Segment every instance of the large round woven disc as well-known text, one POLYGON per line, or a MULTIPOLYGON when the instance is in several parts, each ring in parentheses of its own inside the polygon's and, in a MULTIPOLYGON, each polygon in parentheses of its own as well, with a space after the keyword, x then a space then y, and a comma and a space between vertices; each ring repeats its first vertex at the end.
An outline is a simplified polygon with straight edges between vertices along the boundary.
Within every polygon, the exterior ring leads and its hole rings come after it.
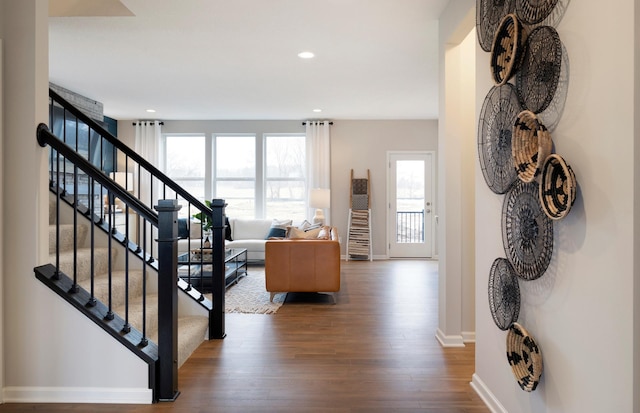
POLYGON ((518 69, 523 51, 523 29, 521 24, 515 14, 508 14, 502 20, 496 32, 491 51, 490 61, 492 77, 496 85, 501 85, 506 83, 518 69))
POLYGON ((538 386, 543 369, 542 354, 534 338, 518 323, 513 323, 508 332, 506 340, 507 358, 512 370, 514 376, 522 390, 529 392, 534 391, 538 386))
POLYGON ((558 33, 552 26, 540 26, 532 31, 527 40, 520 68, 515 76, 517 93, 525 109, 529 110, 537 114, 546 109, 553 100, 558 84, 562 58, 562 45, 558 33))
POLYGON ((523 182, 531 182, 540 172, 543 163, 552 150, 552 140, 550 135, 545 126, 541 123, 533 112, 526 110, 519 113, 514 124, 513 130, 512 151, 514 163, 518 176, 523 182))
POLYGON ((558 0, 516 0, 516 5, 515 5, 517 17, 526 24, 535 24, 541 22, 548 16, 549 16, 557 4, 558 0))
POLYGON ((548 217, 555 220, 563 218, 567 215, 575 201, 576 196, 577 184, 573 170, 565 161, 562 157, 556 154, 549 155, 543 164, 540 182, 540 200, 543 210, 548 217))
POLYGON ((496 30, 504 16, 511 13, 515 10, 514 0, 477 0, 476 5, 476 29, 480 46, 486 52, 490 52, 493 43, 496 30))
POLYGON ((490 310, 494 321, 500 330, 506 330, 518 319, 520 308, 520 291, 517 276, 508 260, 504 258, 497 258, 492 265, 489 276, 489 284, 488 289, 490 310))
POLYGON ((484 178, 490 189, 497 194, 505 193, 517 178, 512 155, 512 142, 513 124, 518 114, 522 109, 512 84, 508 83, 504 85, 492 87, 485 99, 480 113, 477 140, 479 159, 484 178))
POLYGON ((517 180, 505 197, 502 212, 502 229, 503 245, 507 256, 517 275, 526 280, 535 280, 544 274, 551 260, 553 249, 553 221, 543 212, 539 199, 539 185, 535 182, 527 183, 517 180))

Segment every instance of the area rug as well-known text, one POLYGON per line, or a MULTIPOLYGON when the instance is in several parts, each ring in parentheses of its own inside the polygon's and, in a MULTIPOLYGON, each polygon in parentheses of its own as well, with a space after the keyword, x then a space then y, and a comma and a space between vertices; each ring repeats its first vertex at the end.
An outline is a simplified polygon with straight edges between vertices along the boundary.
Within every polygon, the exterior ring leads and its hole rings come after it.
MULTIPOLYGON (((226 291, 225 298, 225 313, 232 313, 259 314, 275 314, 283 304, 286 294, 277 294, 274 298, 273 302, 270 302, 270 293, 266 291, 265 282, 264 267, 249 267, 247 276, 240 278, 238 282, 229 286, 226 291)), ((205 294, 207 298, 211 299, 211 294, 205 294)))

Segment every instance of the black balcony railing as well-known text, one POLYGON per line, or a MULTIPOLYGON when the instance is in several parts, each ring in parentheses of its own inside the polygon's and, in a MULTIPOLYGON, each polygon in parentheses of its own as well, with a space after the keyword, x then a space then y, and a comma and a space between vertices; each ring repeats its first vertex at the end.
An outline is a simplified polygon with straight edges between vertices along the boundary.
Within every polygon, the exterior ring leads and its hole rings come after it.
POLYGON ((397 236, 396 241, 398 243, 423 243, 425 239, 424 234, 425 227, 424 224, 424 218, 425 214, 423 209, 422 211, 397 211, 396 218, 396 232, 397 236))

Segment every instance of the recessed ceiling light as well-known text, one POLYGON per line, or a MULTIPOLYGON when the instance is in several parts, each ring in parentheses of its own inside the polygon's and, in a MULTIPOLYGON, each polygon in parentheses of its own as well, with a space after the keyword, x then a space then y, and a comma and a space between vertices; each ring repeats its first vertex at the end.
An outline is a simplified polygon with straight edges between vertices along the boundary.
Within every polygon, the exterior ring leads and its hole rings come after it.
POLYGON ((313 112, 320 113, 318 112, 322 112, 322 109, 313 109, 313 112))
POLYGON ((154 113, 157 111, 154 109, 147 109, 146 112, 150 113, 154 113))
POLYGON ((305 59, 309 59, 314 57, 315 56, 314 53, 308 51, 304 51, 299 53, 298 52, 298 57, 305 59))

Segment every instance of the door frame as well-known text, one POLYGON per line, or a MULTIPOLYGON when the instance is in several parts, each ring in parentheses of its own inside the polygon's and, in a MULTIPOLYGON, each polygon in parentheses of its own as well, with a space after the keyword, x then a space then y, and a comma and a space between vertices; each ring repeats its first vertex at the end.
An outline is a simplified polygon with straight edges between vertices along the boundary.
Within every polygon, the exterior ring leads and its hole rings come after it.
MULTIPOLYGON (((388 150, 386 156, 386 209, 385 215, 386 227, 386 256, 388 260, 390 257, 390 244, 392 240, 392 232, 396 232, 391 230, 392 220, 390 216, 391 202, 391 185, 396 185, 391 180, 391 157, 394 155, 423 155, 431 157, 431 166, 430 171, 425 171, 425 173, 429 173, 431 177, 431 182, 425 182, 425 184, 430 186, 429 194, 432 201, 430 218, 431 222, 430 230, 431 244, 431 250, 427 259, 434 259, 436 250, 437 213, 436 208, 437 203, 435 198, 437 193, 436 188, 437 181, 436 172, 436 152, 427 150, 404 151, 396 150, 388 150)), ((426 197, 428 188, 425 189, 425 197, 426 197)))

